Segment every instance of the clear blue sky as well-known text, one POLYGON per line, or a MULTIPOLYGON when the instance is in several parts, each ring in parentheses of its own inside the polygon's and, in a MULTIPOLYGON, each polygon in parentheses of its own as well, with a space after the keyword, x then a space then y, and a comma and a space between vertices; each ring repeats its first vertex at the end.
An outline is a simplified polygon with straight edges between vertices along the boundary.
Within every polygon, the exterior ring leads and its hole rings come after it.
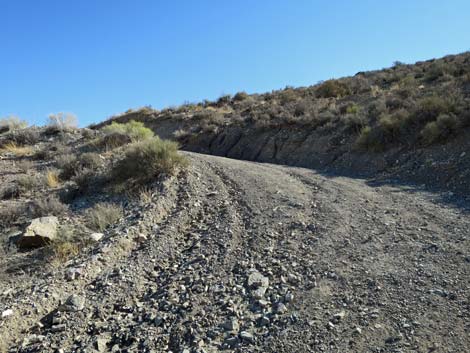
POLYGON ((287 86, 307 86, 324 79, 354 74, 358 71, 389 67, 396 59, 407 63, 470 50, 470 0, 402 0, 386 1, 262 0, 214 1, 102 0, 0 0, 0 118, 13 113, 35 124, 43 124, 49 113, 63 111, 76 113, 82 126, 99 121, 129 108, 150 105, 157 108, 206 99, 215 99, 223 93, 234 93, 243 89, 249 93, 269 91, 287 86))

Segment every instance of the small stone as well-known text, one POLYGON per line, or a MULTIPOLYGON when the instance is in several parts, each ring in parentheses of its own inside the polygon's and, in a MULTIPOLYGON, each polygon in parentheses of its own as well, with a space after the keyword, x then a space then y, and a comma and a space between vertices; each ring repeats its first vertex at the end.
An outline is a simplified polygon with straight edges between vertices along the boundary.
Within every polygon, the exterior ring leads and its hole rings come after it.
POLYGON ((238 337, 234 336, 235 337, 229 337, 224 340, 224 344, 231 348, 233 348, 240 342, 238 337))
POLYGON ((90 234, 89 238, 94 242, 99 242, 104 236, 104 234, 102 233, 94 233, 90 234))
POLYGON ((144 242, 148 239, 147 235, 143 234, 144 233, 139 233, 136 238, 136 241, 140 243, 144 242))
POLYGON ((107 350, 107 346, 109 339, 105 337, 101 337, 96 339, 95 344, 96 349, 100 352, 104 352, 107 350))
POLYGON ((346 315, 345 311, 340 311, 342 312, 336 313, 333 317, 333 322, 337 323, 342 320, 345 316, 346 315))
POLYGON ((274 308, 275 313, 280 314, 282 314, 288 311, 287 306, 280 302, 276 304, 274 308))
POLYGON ((270 324, 270 321, 268 317, 264 316, 259 319, 259 325, 262 326, 266 326, 270 324))
POLYGON ((4 311, 3 311, 1 315, 2 318, 5 318, 12 315, 13 314, 13 310, 12 309, 8 309, 4 311))
POLYGON ((240 336, 242 340, 252 343, 254 343, 254 336, 250 333, 246 331, 241 331, 240 336))
POLYGON ((286 294, 285 297, 285 302, 289 303, 290 302, 293 300, 294 296, 291 292, 290 292, 286 294))
POLYGON ((358 335, 360 335, 362 333, 362 329, 360 327, 356 327, 353 332, 353 334, 358 335))
POLYGON ((83 310, 85 305, 85 298, 77 295, 73 293, 66 301, 64 308, 66 311, 70 311, 74 312, 83 310))
POLYGON ((239 325, 238 320, 234 319, 229 319, 222 324, 222 326, 225 330, 233 332, 238 332, 239 328, 239 325))

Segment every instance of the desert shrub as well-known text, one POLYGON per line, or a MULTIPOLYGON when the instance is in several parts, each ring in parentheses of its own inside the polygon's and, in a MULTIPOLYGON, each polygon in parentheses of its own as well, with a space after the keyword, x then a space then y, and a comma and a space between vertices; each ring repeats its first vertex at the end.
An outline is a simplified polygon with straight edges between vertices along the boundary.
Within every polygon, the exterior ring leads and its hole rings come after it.
POLYGON ((78 127, 78 122, 77 118, 74 114, 70 113, 59 112, 55 114, 50 114, 48 118, 48 133, 70 130, 78 127))
POLYGON ((221 106, 226 105, 230 103, 231 103, 232 97, 230 94, 228 94, 220 96, 216 103, 216 105, 220 107, 221 106))
POLYGON ((341 120, 346 127, 347 130, 357 134, 361 132, 363 127, 364 128, 367 124, 367 120, 363 115, 359 114, 352 114, 348 113, 341 118, 341 120))
POLYGON ((90 228, 96 231, 104 231, 108 226, 113 224, 117 222, 123 215, 123 210, 121 206, 115 204, 107 203, 98 203, 92 208, 87 210, 85 215, 87 219, 87 223, 90 228))
POLYGON ((279 99, 281 104, 284 105, 289 103, 294 102, 299 98, 299 94, 293 89, 289 88, 279 92, 279 99))
POLYGON ((40 149, 36 151, 35 151, 31 157, 35 160, 45 160, 50 158, 50 151, 49 151, 46 149, 40 149))
MULTIPOLYGON (((151 138, 154 134, 149 128, 145 127, 144 123, 132 120, 124 124, 113 122, 109 125, 106 126, 101 129, 107 136, 114 136, 115 140, 119 136, 126 136, 133 142, 140 141, 151 138)), ((121 142, 117 143, 122 146, 121 142)), ((112 141, 108 141, 109 145, 112 141)))
POLYGON ((434 81, 444 76, 448 71, 448 65, 447 65, 440 61, 434 61, 429 67, 426 71, 425 74, 424 79, 429 82, 430 82, 434 81))
POLYGON ((67 212, 68 208, 67 205, 63 204, 56 196, 51 196, 44 199, 40 199, 33 202, 30 206, 30 210, 31 216, 35 218, 39 217, 50 216, 59 216, 67 212))
POLYGON ((129 180, 133 180, 140 183, 146 182, 162 174, 172 174, 180 167, 184 166, 186 162, 185 158, 178 153, 178 145, 174 142, 165 140, 155 137, 155 138, 130 145, 125 152, 124 158, 117 162, 112 171, 113 179, 119 182, 129 180))
POLYGON ((440 114, 444 114, 451 113, 454 108, 450 101, 447 100, 438 96, 431 96, 422 99, 418 101, 415 113, 415 117, 418 122, 427 122, 435 120, 440 114))
POLYGON ((20 119, 19 117, 15 116, 11 116, 4 118, 0 118, 0 129, 6 128, 4 129, 7 131, 12 131, 25 128, 29 125, 28 124, 27 122, 20 119))
POLYGON ((17 165, 18 169, 23 173, 26 173, 33 168, 34 164, 31 160, 26 159, 18 162, 17 165))
POLYGON ((317 97, 324 98, 338 98, 346 96, 350 94, 349 89, 347 85, 337 80, 328 80, 318 86, 316 93, 317 97))
POLYGON ((236 93, 233 98, 233 100, 237 102, 242 101, 248 98, 249 96, 246 92, 242 91, 237 93, 236 93))
POLYGON ((0 227, 8 227, 13 225, 21 220, 27 214, 27 210, 25 204, 9 204, 8 206, 0 209, 0 227))
POLYGON ((66 239, 62 239, 62 236, 57 240, 52 241, 48 246, 51 253, 49 259, 49 260, 60 263, 63 263, 76 256, 80 254, 81 248, 81 244, 77 242, 66 239))
POLYGON ((191 134, 191 132, 187 130, 183 129, 179 129, 173 132, 173 134, 174 138, 178 140, 182 140, 190 136, 191 134))
POLYGON ((36 177, 29 175, 24 175, 17 178, 17 184, 21 193, 25 193, 26 192, 31 191, 37 187, 38 185, 38 180, 36 177))
POLYGON ((60 174, 60 178, 64 180, 67 180, 74 176, 77 170, 77 159, 76 155, 72 154, 61 154, 63 155, 58 155, 55 159, 55 166, 61 170, 60 174))
POLYGON ((442 142, 446 140, 448 136, 455 132, 459 124, 459 122, 456 116, 451 114, 440 114, 436 120, 431 122, 427 123, 421 132, 421 135, 425 143, 430 144, 438 142, 442 142))
POLYGON ((370 126, 366 126, 364 127, 363 127, 356 141, 356 145, 361 148, 368 150, 372 150, 379 151, 383 149, 385 147, 379 142, 381 141, 375 137, 377 136, 374 136, 374 132, 370 126))
POLYGON ((79 166, 81 169, 85 169, 83 168, 94 170, 99 168, 103 163, 103 162, 99 154, 91 152, 86 152, 81 155, 78 160, 79 162, 79 166))
POLYGON ((13 184, 9 184, 7 185, 3 185, 0 189, 0 200, 4 200, 16 198, 20 196, 20 190, 18 185, 13 184))

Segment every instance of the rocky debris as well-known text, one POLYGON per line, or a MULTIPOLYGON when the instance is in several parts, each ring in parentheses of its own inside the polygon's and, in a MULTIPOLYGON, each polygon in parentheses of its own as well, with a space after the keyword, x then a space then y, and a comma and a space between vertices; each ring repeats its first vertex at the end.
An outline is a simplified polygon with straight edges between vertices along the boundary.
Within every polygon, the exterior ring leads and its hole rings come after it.
POLYGON ((236 319, 233 318, 226 321, 222 324, 222 326, 226 331, 237 332, 238 332, 239 328, 239 324, 237 319, 236 319))
POLYGON ((79 296, 79 295, 74 294, 70 296, 69 296, 66 301, 62 307, 62 309, 66 311, 75 312, 83 310, 85 306, 85 299, 83 296, 79 296))
POLYGON ((252 296, 256 299, 260 299, 264 297, 266 291, 269 285, 269 279, 261 274, 261 273, 255 270, 253 270, 248 276, 247 281, 247 285, 248 287, 251 291, 252 296))
POLYGON ((57 217, 53 216, 47 216, 49 217, 44 217, 33 219, 30 224, 26 229, 24 233, 18 241, 18 246, 23 249, 38 247, 44 246, 57 238, 57 230, 59 222, 57 217))

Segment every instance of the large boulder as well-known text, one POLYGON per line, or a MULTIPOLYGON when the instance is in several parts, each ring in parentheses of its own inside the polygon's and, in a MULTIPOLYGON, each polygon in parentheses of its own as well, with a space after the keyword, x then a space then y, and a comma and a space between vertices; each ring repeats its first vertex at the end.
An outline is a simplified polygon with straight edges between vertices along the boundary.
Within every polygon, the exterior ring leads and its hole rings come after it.
POLYGON ((46 245, 52 241, 57 238, 57 230, 59 222, 57 217, 53 216, 48 216, 34 219, 23 234, 18 241, 18 247, 22 249, 32 248, 39 247, 46 245))

